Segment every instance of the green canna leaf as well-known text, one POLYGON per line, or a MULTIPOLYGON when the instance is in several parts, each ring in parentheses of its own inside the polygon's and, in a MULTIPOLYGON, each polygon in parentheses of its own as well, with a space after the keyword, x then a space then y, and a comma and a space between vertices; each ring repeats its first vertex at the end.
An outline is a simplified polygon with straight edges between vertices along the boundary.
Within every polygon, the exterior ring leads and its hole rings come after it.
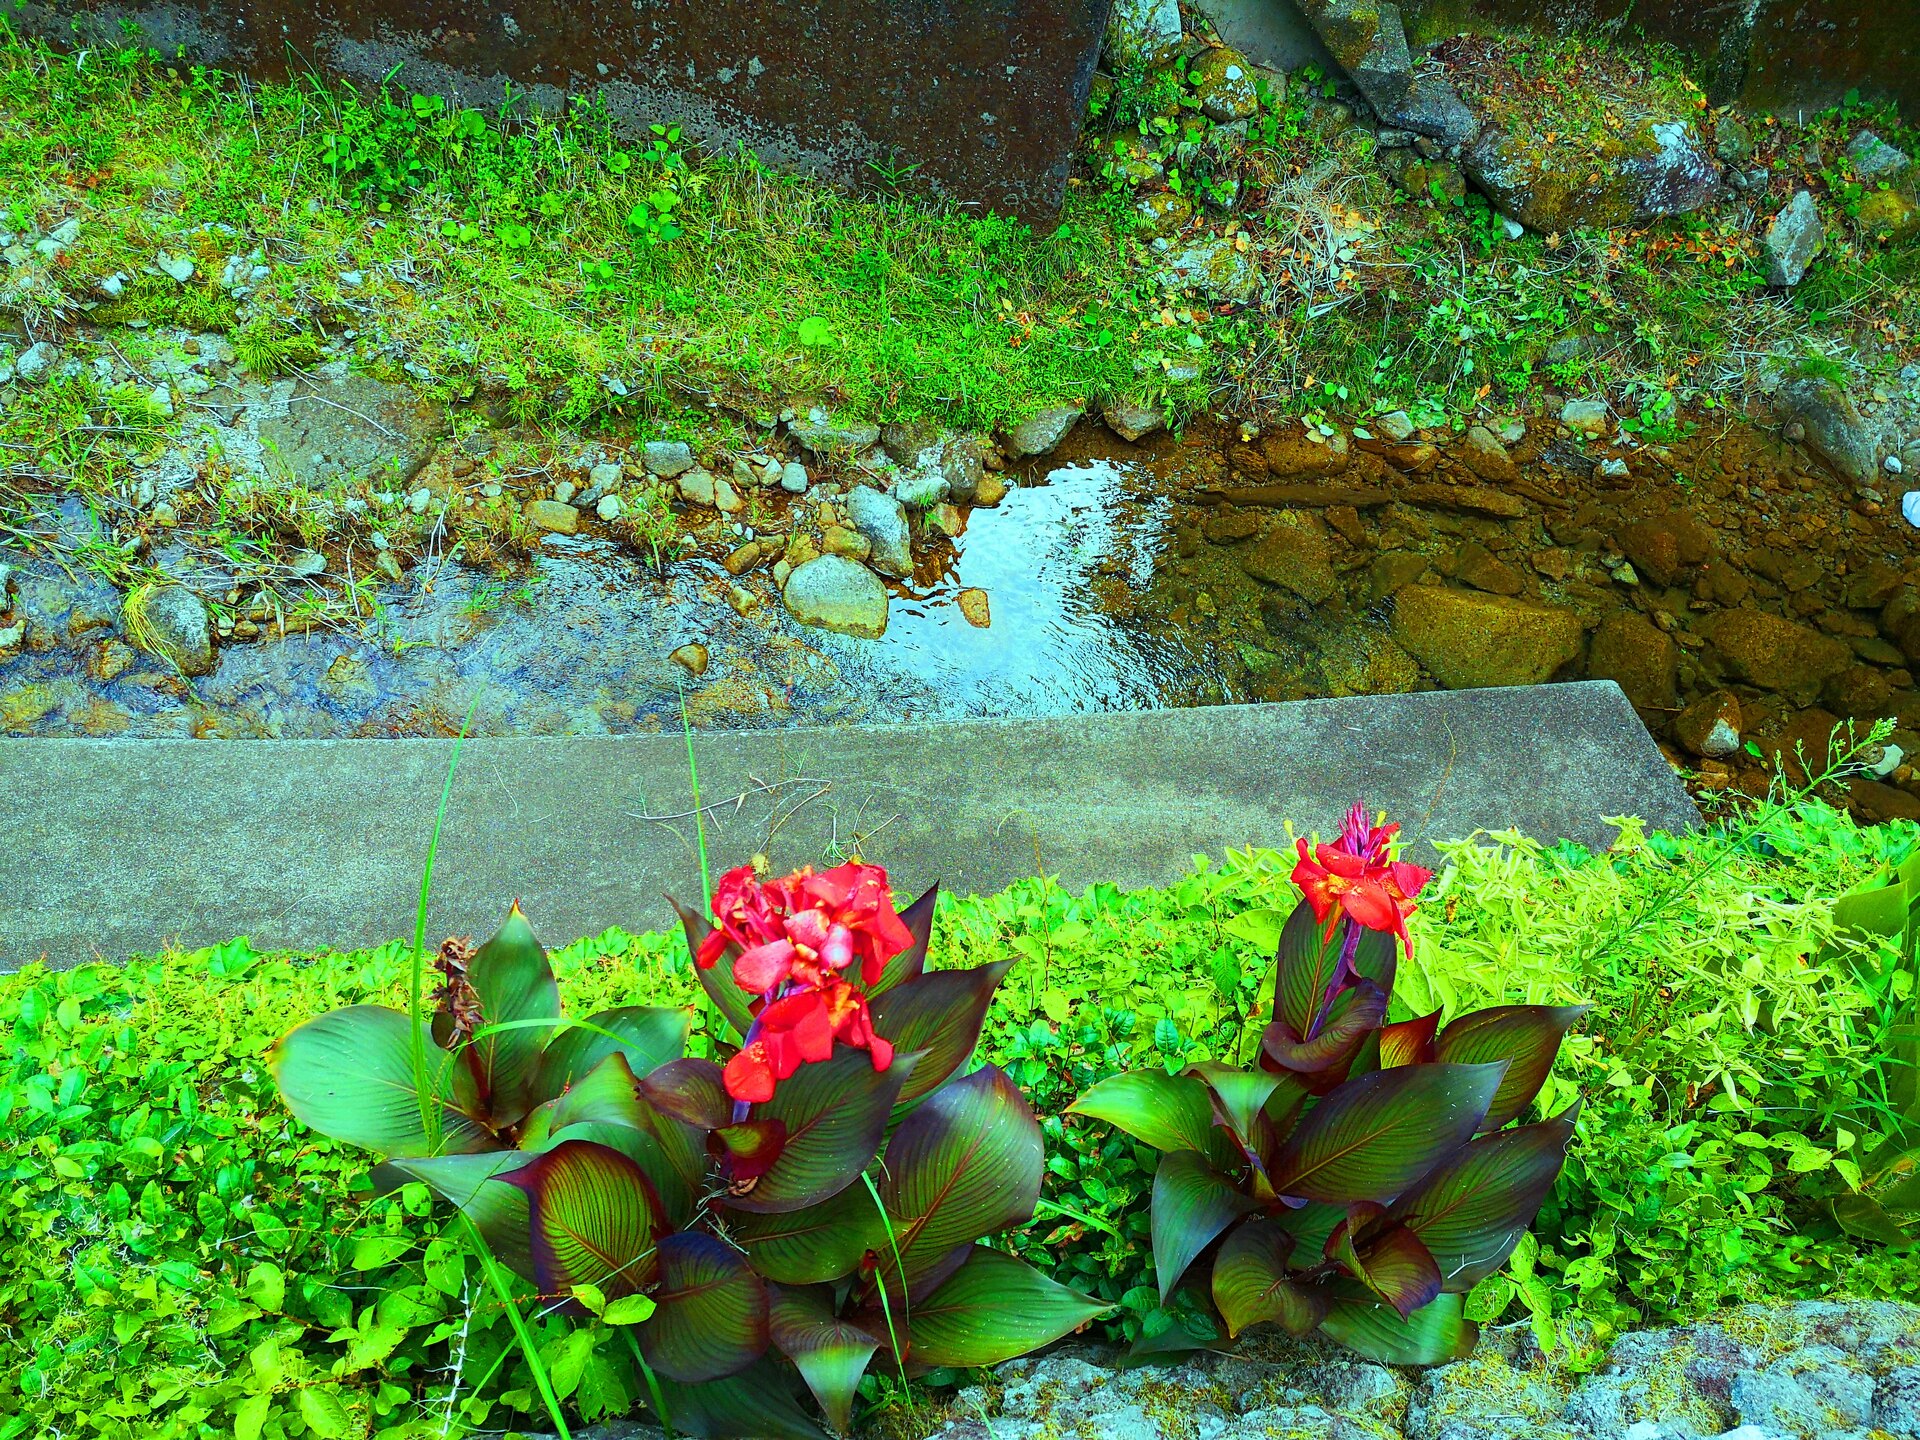
POLYGON ((770 1214, 739 1213, 729 1220, 729 1236, 746 1250, 757 1273, 782 1285, 800 1285, 836 1280, 852 1272, 868 1249, 879 1251, 887 1244, 881 1214, 864 1186, 853 1186, 826 1200, 804 1209, 770 1214))
POLYGON ((1170 1076, 1159 1070, 1129 1071, 1098 1082, 1070 1105, 1066 1113, 1086 1116, 1113 1124, 1134 1138, 1161 1151, 1190 1150, 1202 1152, 1221 1165, 1231 1163, 1231 1150, 1215 1127, 1212 1096, 1204 1082, 1190 1075, 1170 1076))
POLYGON ((630 1158, 606 1146, 583 1140, 568 1140, 527 1160, 522 1167, 498 1177, 527 1195, 534 1280, 543 1295, 565 1295, 578 1283, 594 1284, 609 1300, 641 1290, 652 1282, 659 1266, 655 1247, 664 1225, 659 1203, 643 1172, 630 1158))
POLYGON ((939 887, 936 882, 904 911, 898 912, 903 923, 913 938, 912 943, 886 964, 880 977, 874 984, 865 988, 871 1001, 923 973, 930 940, 939 887))
POLYGON ((728 1204, 739 1210, 762 1213, 802 1209, 831 1197, 855 1182, 877 1152, 884 1137, 891 1110, 916 1063, 916 1056, 896 1054, 886 1070, 877 1072, 867 1051, 840 1046, 829 1060, 802 1065, 790 1078, 780 1083, 771 1101, 753 1106, 750 1118, 781 1121, 785 1126, 785 1144, 778 1158, 747 1195, 730 1198, 728 1204))
POLYGON ((479 948, 468 965, 465 977, 480 1000, 482 1028, 462 1053, 478 1078, 484 1102, 496 1126, 510 1125, 524 1117, 535 1101, 534 1078, 551 1030, 543 1026, 518 1026, 487 1033, 488 1025, 560 1018, 560 994, 545 952, 516 901, 498 932, 479 948))
POLYGON ((1010 959, 967 970, 936 971, 905 980, 871 1003, 874 1031, 892 1043, 899 1052, 921 1055, 897 1102, 901 1106, 912 1105, 940 1086, 963 1065, 976 1049, 985 1015, 998 985, 1013 963, 1010 959))
POLYGON ((1404 1192, 1476 1131, 1500 1083, 1504 1065, 1435 1064, 1376 1071, 1349 1081, 1328 1095, 1298 1125, 1273 1166, 1269 1179, 1278 1193, 1343 1205, 1366 1200, 1384 1203, 1404 1192))
POLYGON ((558 1030, 542 1052, 532 1093, 536 1102, 558 1097, 566 1088, 588 1074, 610 1054, 623 1054, 635 1076, 644 1076, 663 1064, 683 1057, 693 1015, 685 1008, 625 1006, 596 1013, 584 1024, 558 1030))
POLYGON ((1275 1323, 1299 1337, 1315 1329, 1327 1309, 1328 1298, 1324 1290, 1301 1282, 1286 1267, 1295 1246, 1295 1237, 1268 1220, 1256 1217, 1235 1228, 1224 1241, 1214 1264, 1211 1284, 1213 1300, 1233 1339, 1254 1323, 1275 1323))
POLYGON ((859 1325, 834 1316, 830 1291, 810 1286, 802 1289, 775 1288, 770 1303, 770 1332, 774 1345, 793 1362, 835 1430, 844 1434, 851 1431, 853 1401, 874 1352, 879 1348, 882 1340, 859 1325))
POLYGON ((984 1246, 974 1246, 956 1272, 911 1310, 909 1358, 922 1365, 970 1368, 996 1364, 1051 1343, 1114 1308, 1049 1279, 1022 1260, 984 1246))
POLYGON ((545 1116, 549 1132, 556 1132, 571 1125, 587 1122, 600 1122, 640 1129, 647 1123, 647 1108, 640 1095, 636 1078, 624 1053, 609 1053, 550 1104, 545 1116))
POLYGON ((1312 1089, 1320 1093, 1344 1079, 1363 1043, 1380 1027, 1386 1013, 1387 997, 1372 981, 1363 980, 1339 994, 1325 1022, 1313 1039, 1303 1040, 1285 1020, 1275 1020, 1266 1027, 1262 1037, 1262 1062, 1280 1070, 1310 1078, 1312 1089))
POLYGON ((1445 1027, 1435 1044, 1435 1058, 1442 1063, 1473 1064, 1508 1061, 1507 1072, 1480 1126, 1483 1131, 1498 1130, 1521 1113, 1539 1092, 1551 1069, 1564 1035, 1588 1012, 1589 1005, 1495 1007, 1465 1015, 1445 1027))
POLYGON ((961 1246, 1032 1218, 1043 1177, 1044 1141, 1039 1125, 1019 1088, 997 1067, 987 1066, 936 1091, 901 1124, 888 1145, 878 1192, 892 1228, 891 1244, 880 1248, 882 1272, 893 1286, 902 1272, 910 1288, 930 1275, 961 1246))
POLYGON ((732 1122, 734 1105, 724 1088, 722 1067, 710 1060, 690 1057, 669 1062, 639 1080, 637 1088, 649 1105, 703 1131, 717 1129, 732 1122))
MULTIPOLYGON (((522 1147, 528 1150, 546 1150, 571 1140, 591 1141, 619 1152, 634 1162, 652 1184, 669 1228, 680 1228, 691 1222, 695 1212, 698 1180, 689 1184, 680 1166, 652 1131, 605 1121, 583 1121, 554 1132, 537 1144, 529 1143, 522 1147)), ((704 1156, 699 1178, 704 1179, 704 1156)))
POLYGON ((760 1440, 831 1440, 801 1409, 793 1396, 787 1375, 765 1357, 738 1374, 723 1379, 692 1384, 681 1383, 663 1375, 657 1378, 673 1432, 706 1440, 728 1440, 732 1437, 753 1436, 760 1440))
MULTIPOLYGON (((703 989, 722 1017, 731 1027, 735 1038, 743 1037, 752 1026, 751 997, 740 989, 733 979, 732 966, 739 953, 738 947, 729 944, 712 967, 695 967, 695 973, 703 989)), ((681 921, 690 956, 697 956, 702 942, 714 927, 703 917, 670 897, 669 898, 681 921)))
POLYGON ((1471 1353, 1477 1340, 1478 1326, 1464 1317, 1463 1295, 1444 1293, 1409 1317, 1402 1317, 1389 1305, 1342 1299, 1334 1301, 1320 1327, 1325 1334, 1370 1359, 1383 1364, 1431 1365, 1450 1363, 1471 1353))
POLYGON ((1256 1203, 1197 1153, 1188 1149, 1163 1153, 1155 1173, 1150 1212, 1151 1238, 1162 1303, 1169 1297, 1195 1258, 1237 1218, 1256 1208, 1256 1203))
POLYGON ((1420 1183, 1392 1205, 1390 1215, 1420 1237, 1439 1266, 1445 1291, 1464 1293, 1503 1264, 1533 1220, 1560 1172, 1575 1126, 1575 1110, 1553 1120, 1483 1135, 1440 1162, 1420 1183))
POLYGON ((1216 1062, 1203 1062, 1189 1068, 1185 1075, 1201 1081, 1210 1090, 1218 1118, 1224 1120, 1243 1144, 1253 1145, 1257 1131, 1257 1119, 1282 1083, 1281 1075, 1264 1071, 1248 1071, 1216 1062))
MULTIPOLYGON (((335 1139, 387 1156, 423 1156, 431 1146, 423 1126, 413 1067, 413 1028, 407 1016, 384 1006, 356 1005, 327 1013, 293 1030, 270 1050, 266 1060, 290 1112, 311 1128, 335 1139)), ((478 1086, 469 1068, 430 1042, 424 1046, 430 1092, 440 1108, 441 1152, 469 1153, 493 1149, 498 1145, 486 1124, 478 1086)))
POLYGON ((1281 929, 1277 950, 1273 1014, 1275 1021, 1284 1021, 1296 1036, 1310 1037, 1338 967, 1341 931, 1337 925, 1332 937, 1316 919, 1310 906, 1304 899, 1292 910, 1281 929))
POLYGON ((686 1231, 660 1240, 658 1249, 659 1287, 653 1293, 656 1310, 640 1334, 641 1349, 649 1364, 663 1376, 689 1384, 737 1374, 765 1353, 769 1337, 769 1299, 765 1286, 738 1252, 713 1236, 686 1231))

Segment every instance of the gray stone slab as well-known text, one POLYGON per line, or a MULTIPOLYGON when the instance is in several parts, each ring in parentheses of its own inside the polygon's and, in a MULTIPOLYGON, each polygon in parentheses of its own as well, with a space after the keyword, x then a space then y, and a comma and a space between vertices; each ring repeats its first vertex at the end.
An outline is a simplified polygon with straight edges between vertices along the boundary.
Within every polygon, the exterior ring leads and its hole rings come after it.
MULTIPOLYGON (((1699 816, 1618 688, 1609 681, 1580 684, 1186 710, 833 729, 704 733, 695 737, 709 845, 716 871, 764 851, 778 868, 859 854, 890 867, 907 893, 937 879, 955 892, 990 892, 1044 869, 1074 891, 1099 880, 1132 887, 1175 880, 1197 853, 1286 842, 1286 824, 1329 832, 1355 797, 1388 810, 1416 843, 1503 827, 1600 846, 1613 837, 1601 816, 1633 813, 1666 830, 1696 825, 1699 816)), ((9 900, 0 970, 44 957, 57 965, 244 936, 263 946, 360 946, 410 934, 421 862, 452 749, 451 740, 105 741, 24 739, 0 743, 0 890, 9 900)), ((435 874, 429 937, 487 931, 516 895, 549 942, 666 922, 663 892, 698 897, 697 850, 682 737, 474 739, 461 752, 435 874)))

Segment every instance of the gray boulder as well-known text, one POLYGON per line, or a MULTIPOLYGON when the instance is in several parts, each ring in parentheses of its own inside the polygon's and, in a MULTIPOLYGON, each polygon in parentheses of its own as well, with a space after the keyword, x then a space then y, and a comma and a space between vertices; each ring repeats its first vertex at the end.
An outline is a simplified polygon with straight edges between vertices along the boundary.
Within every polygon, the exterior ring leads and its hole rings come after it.
POLYGON ((846 459, 858 454, 878 442, 880 435, 880 426, 867 422, 844 421, 824 410, 815 408, 803 419, 796 419, 789 427, 791 433, 805 449, 817 456, 846 459))
POLYGON ((1424 70, 1415 73, 1401 99, 1390 108, 1379 113, 1384 124, 1436 140, 1448 148, 1470 144, 1480 133, 1480 121, 1452 85, 1436 74, 1424 70))
POLYGON ((166 583, 132 592, 126 604, 129 636, 142 648, 175 666, 182 673, 191 677, 211 674, 215 664, 207 605, 197 595, 180 584, 166 583))
POLYGON ((1765 232, 1764 245, 1767 254, 1769 283, 1777 287, 1787 288, 1799 284, 1812 260, 1824 249, 1825 231, 1818 209, 1809 191, 1802 189, 1776 214, 1765 232))
POLYGON ((1878 437, 1874 428, 1861 415, 1844 389, 1829 378, 1802 377, 1789 381, 1780 391, 1779 406, 1783 419, 1798 422, 1804 429, 1806 443, 1844 477, 1862 484, 1872 481, 1878 472, 1878 437))
POLYGON ((1182 24, 1177 0, 1115 0, 1110 16, 1106 44, 1110 57, 1122 65, 1154 63, 1178 45, 1182 37, 1182 24))
POLYGON ((863 638, 879 638, 887 628, 889 598, 885 586, 873 572, 853 560, 837 555, 824 555, 796 566, 787 578, 782 594, 787 610, 801 623, 863 638))
POLYGON ((849 523, 871 543, 871 564, 882 573, 903 578, 911 575, 913 569, 908 522, 900 501, 867 486, 856 486, 846 495, 845 508, 849 523))
POLYGON ((1123 440, 1135 443, 1165 426, 1165 413, 1160 407, 1110 399, 1101 406, 1102 418, 1110 429, 1123 440))
POLYGON ((338 483, 375 483, 397 487, 414 479, 448 429, 445 407, 408 388, 360 374, 336 379, 299 383, 283 412, 272 413, 258 423, 258 435, 294 479, 317 491, 338 483))
POLYGON ((1202 236, 1173 251, 1165 261, 1157 278, 1164 289, 1198 291, 1213 300, 1244 305, 1253 299, 1259 284, 1260 271, 1249 254, 1240 250, 1225 236, 1202 236))
POLYGON ((1079 407, 1057 406, 1042 410, 1007 432, 1005 438, 1008 451, 1015 457, 1022 457, 1051 454, 1058 446, 1083 413, 1079 407))
POLYGON ((1691 211, 1708 202, 1717 189, 1720 172, 1691 120, 1651 109, 1623 97, 1595 98, 1594 103, 1610 103, 1623 122, 1598 144, 1566 137, 1549 147, 1535 134, 1515 134, 1497 126, 1487 127, 1462 155, 1463 168, 1501 212, 1540 232, 1561 232, 1589 226, 1613 228, 1648 219, 1691 211))
POLYGON ((650 441, 643 446, 642 463, 647 473, 664 478, 674 478, 693 468, 695 460, 691 447, 684 441, 650 441))
POLYGON ((48 377, 53 367, 61 357, 61 349, 50 342, 38 341, 31 345, 16 358, 13 365, 13 377, 22 386, 31 387, 43 383, 48 377))
POLYGON ((1854 137, 1847 150, 1848 157, 1856 174, 1863 180, 1874 181, 1888 178, 1908 168, 1913 162, 1908 155, 1883 140, 1870 130, 1863 130, 1854 137))

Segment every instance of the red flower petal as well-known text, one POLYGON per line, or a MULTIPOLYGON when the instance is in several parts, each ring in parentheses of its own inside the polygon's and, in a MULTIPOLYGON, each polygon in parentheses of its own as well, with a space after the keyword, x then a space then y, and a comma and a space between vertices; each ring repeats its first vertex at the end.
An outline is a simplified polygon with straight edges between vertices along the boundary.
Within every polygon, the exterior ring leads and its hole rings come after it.
POLYGON ((772 1098, 775 1088, 775 1078, 765 1042, 755 1041, 744 1048, 728 1061, 723 1071, 723 1082, 727 1092, 735 1101, 763 1102, 772 1098))
POLYGON ((795 948, 788 940, 780 939, 748 949, 736 959, 733 966, 733 979, 742 990, 757 994, 767 994, 788 977, 793 965, 795 948))

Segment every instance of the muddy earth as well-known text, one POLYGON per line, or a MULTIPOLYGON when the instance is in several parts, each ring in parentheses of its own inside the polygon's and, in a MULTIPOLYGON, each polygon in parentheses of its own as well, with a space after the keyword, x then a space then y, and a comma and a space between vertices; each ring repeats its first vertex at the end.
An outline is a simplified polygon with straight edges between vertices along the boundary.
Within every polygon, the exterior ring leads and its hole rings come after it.
MULTIPOLYGON (((651 530, 578 504, 590 474, 646 474, 618 445, 530 464, 512 433, 435 423, 415 433, 388 412, 357 411, 386 434, 359 437, 398 469, 383 532, 333 531, 292 563, 210 543, 192 522, 190 481, 145 488, 119 517, 72 497, 29 497, 29 520, 6 537, 0 637, 0 729, 19 736, 305 737, 630 732, 694 725, 727 728, 1190 705, 1613 678, 1699 788, 1762 790, 1774 758, 1820 757, 1837 722, 1893 716, 1899 727, 1876 775, 1852 781, 1852 803, 1866 817, 1920 816, 1920 689, 1920 574, 1898 490, 1842 480, 1782 428, 1698 416, 1684 439, 1624 449, 1577 435, 1553 413, 1455 433, 1403 428, 1198 425, 1131 444, 1084 418, 1042 456, 989 448, 974 504, 908 508, 910 573, 887 578, 883 634, 869 639, 800 622, 781 595, 788 573, 820 549, 880 565, 849 514, 866 460, 822 467, 797 495, 770 483, 726 511, 669 484, 651 530), (130 551, 200 601, 182 649, 154 641, 180 618, 160 604, 131 605, 100 558, 130 551), (465 505, 536 517, 549 502, 566 511, 565 528, 451 529, 465 505)), ((804 451, 775 429, 739 476, 804 451)), ((278 436, 283 447, 328 445, 350 467, 352 445, 299 432, 278 436)))

